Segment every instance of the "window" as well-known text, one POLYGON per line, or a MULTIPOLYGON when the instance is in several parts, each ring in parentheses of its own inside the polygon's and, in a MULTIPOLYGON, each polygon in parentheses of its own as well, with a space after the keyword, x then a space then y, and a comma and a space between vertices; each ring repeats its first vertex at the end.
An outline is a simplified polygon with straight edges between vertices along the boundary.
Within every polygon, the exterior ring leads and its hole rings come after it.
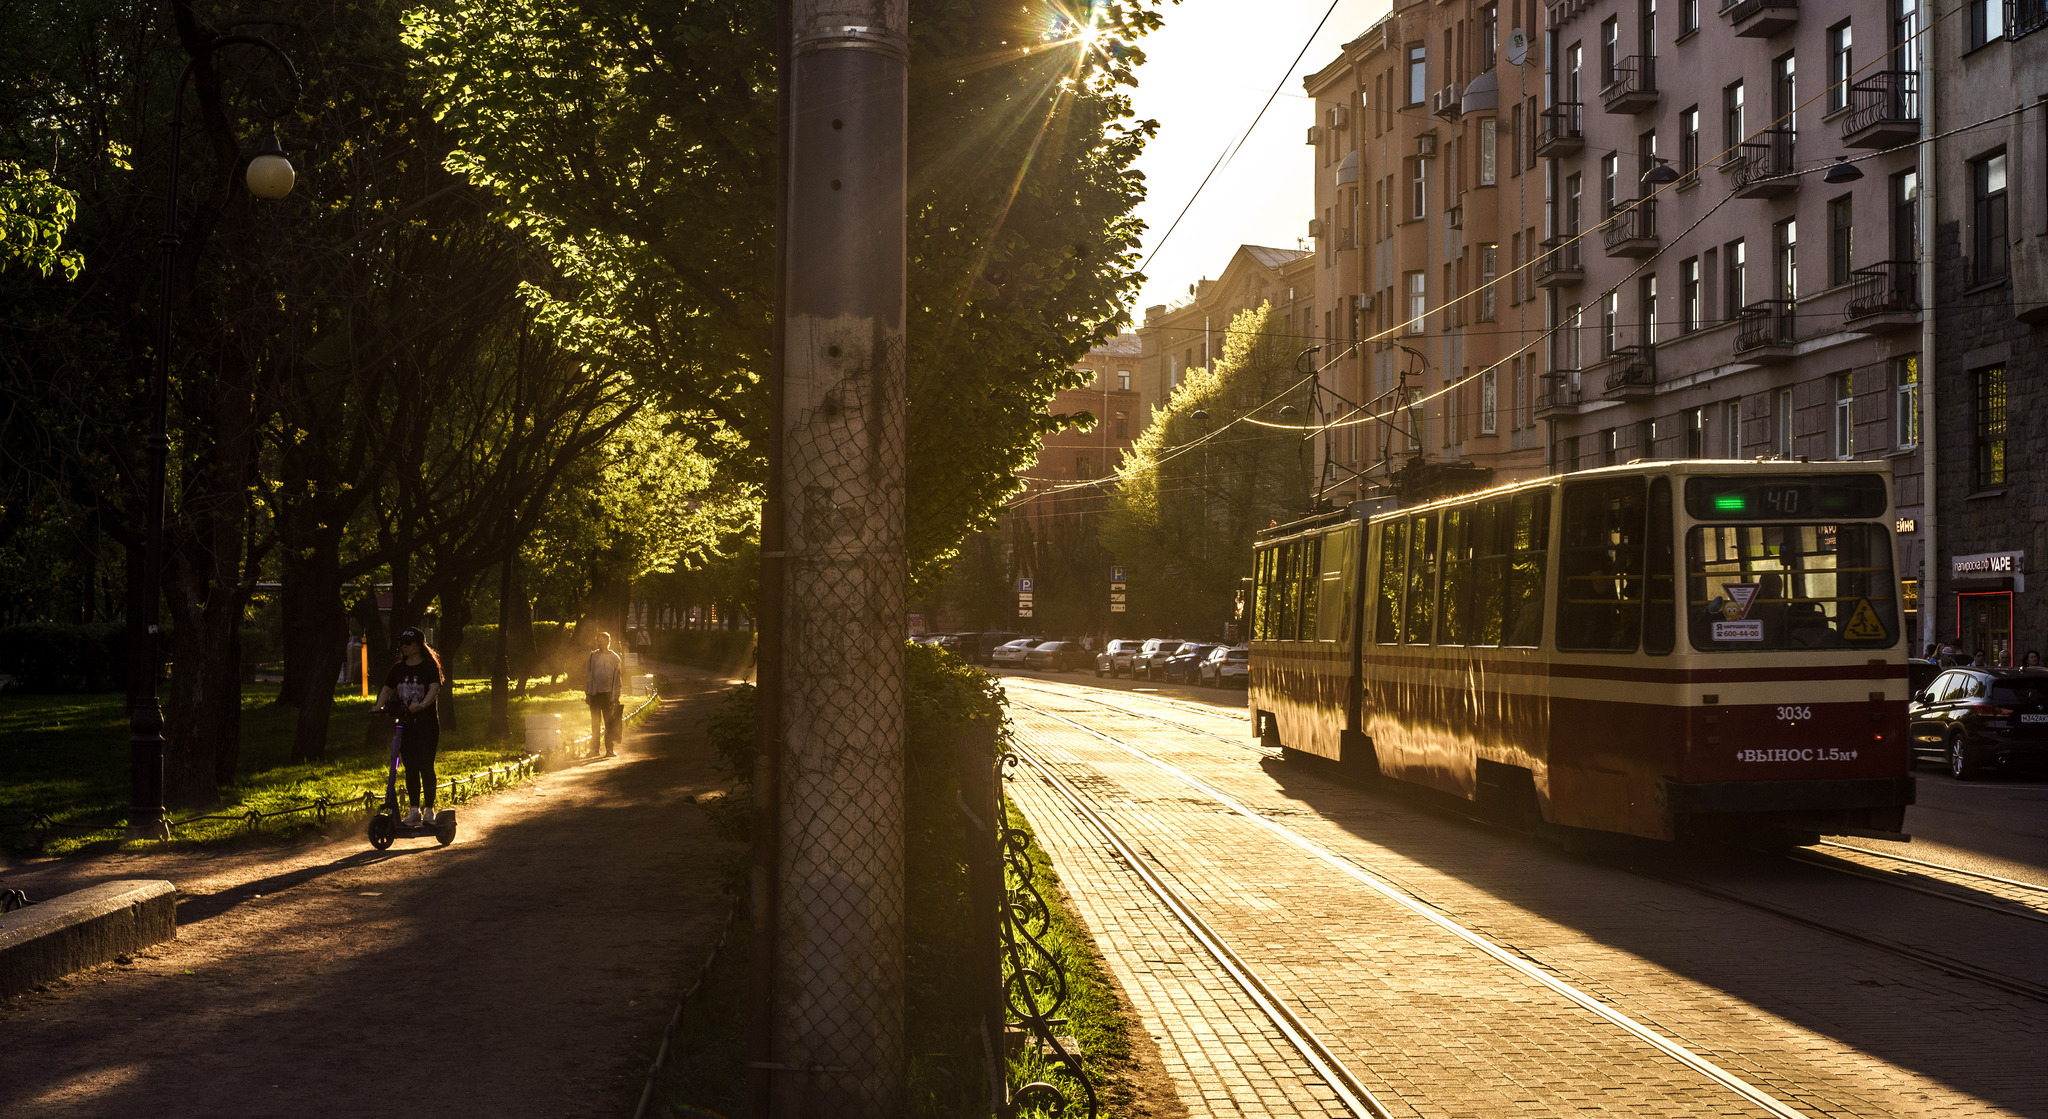
POLYGON ((1408 644, 1429 644, 1433 639, 1439 556, 1437 546, 1438 514, 1429 514, 1409 519, 1406 613, 1402 639, 1408 644))
POLYGON ((1850 283, 1853 267, 1853 195, 1844 195, 1828 201, 1829 233, 1829 286, 1850 283))
POLYGON ((1526 110, 1523 116, 1525 132, 1522 142, 1524 154, 1526 158, 1526 168, 1532 170, 1536 167, 1536 131, 1539 115, 1536 97, 1531 96, 1526 101, 1526 110))
POLYGON ((2006 371, 2001 365, 1977 371, 1976 378, 1975 425, 1975 487, 1980 490, 2003 484, 2006 480, 2007 450, 2007 384, 2006 371))
POLYGON ((1646 537, 1645 484, 1639 477, 1567 485, 1563 494, 1557 648, 1568 651, 1631 652, 1638 647, 1642 633, 1646 537))
POLYGON ((1410 183, 1408 217, 1411 221, 1426 217, 1426 188, 1427 184, 1426 161, 1419 157, 1408 157, 1407 162, 1410 183))
POLYGON ((1654 129, 1641 134, 1638 140, 1637 181, 1638 185, 1633 192, 1638 198, 1647 192, 1641 185, 1641 177, 1659 163, 1657 137, 1654 129))
POLYGON ((1853 458, 1854 450, 1853 428, 1854 424, 1854 389, 1853 372, 1837 373, 1832 379, 1834 395, 1834 457, 1838 459, 1853 458))
POLYGON ((1511 121, 1514 132, 1514 159, 1510 166, 1510 176, 1520 176, 1526 156, 1526 146, 1524 117, 1525 107, 1518 101, 1512 108, 1511 121))
POLYGON ((1409 319, 1407 332, 1411 335, 1424 333, 1427 308, 1426 274, 1422 271, 1407 272, 1408 312, 1409 319))
POLYGON ((1700 30, 1700 9, 1699 0, 1681 0, 1681 17, 1680 38, 1700 30))
POLYGON ((1582 174, 1572 173, 1566 180, 1565 195, 1564 234, 1575 237, 1581 231, 1582 213, 1582 174))
POLYGON ((1481 434, 1495 434, 1497 430, 1497 373, 1492 369, 1488 369, 1481 373, 1479 386, 1480 430, 1481 434))
POLYGON ((1075 468, 1075 479, 1091 479, 1095 476, 1092 461, 1088 456, 1077 456, 1075 468))
POLYGON ((1639 309, 1643 345, 1654 346, 1658 340, 1657 276, 1650 274, 1639 279, 1639 309))
POLYGON ((1379 580, 1374 613, 1374 640, 1380 644, 1394 644, 1400 641, 1400 625, 1403 615, 1403 593, 1406 583, 1405 575, 1406 545, 1408 522, 1404 520, 1393 520, 1380 525, 1379 580))
POLYGON ((1852 56, 1851 22, 1845 21, 1828 30, 1828 88, 1826 100, 1827 111, 1831 113, 1847 107, 1849 86, 1855 73, 1852 56))
POLYGON ((1724 406, 1723 427, 1724 427, 1725 457, 1735 459, 1742 457, 1741 423, 1741 408, 1739 400, 1727 402, 1724 406))
POLYGON ((1726 262, 1726 310, 1723 318, 1732 319, 1738 317, 1746 302, 1746 248, 1743 239, 1728 243, 1724 254, 1726 262))
POLYGON ((1689 410, 1687 414, 1686 455, 1687 459, 1700 459, 1706 456, 1706 409, 1702 407, 1689 410))
POLYGON ((1605 218, 1613 215, 1618 197, 1618 154, 1611 153, 1603 157, 1601 164, 1602 186, 1602 205, 1601 216, 1605 218))
POLYGON ((1724 87, 1725 146, 1732 149, 1746 139, 1744 116, 1744 87, 1741 80, 1724 87))
POLYGON ((1128 413, 1124 410, 1116 410, 1114 420, 1114 435, 1117 440, 1126 440, 1130 439, 1128 413))
POLYGON ((1973 49, 2003 37, 2004 0, 1969 0, 1969 47, 1973 49))
POLYGON ((1496 184, 1497 133, 1497 120, 1492 117, 1480 121, 1479 143, 1478 185, 1491 186, 1496 184))
POLYGON ((1680 115, 1681 134, 1680 139, 1679 168, 1682 177, 1679 185, 1690 185, 1697 181, 1696 174, 1699 167, 1700 145, 1699 108, 1695 105, 1682 111, 1680 115))
POLYGON ((1496 287, 1498 248, 1497 243, 1484 243, 1479 248, 1480 269, 1477 319, 1483 322, 1491 322, 1496 320, 1496 287))
POLYGON ((1896 444, 1901 449, 1918 447, 1920 430, 1919 374, 1917 354, 1894 359, 1896 444))
POLYGON ((1794 53, 1788 52, 1773 61, 1773 120, 1768 127, 1791 131, 1795 126, 1794 113, 1797 106, 1796 81, 1796 61, 1794 53))
POLYGON ((1794 438, 1793 407, 1794 395, 1792 389, 1780 389, 1777 395, 1776 421, 1777 429, 1777 455, 1789 459, 1793 454, 1794 438))
POLYGON ((1877 524, 1780 523, 1764 524, 1696 525, 1687 535, 1689 638, 1696 649, 1735 651, 1882 648, 1897 640, 1897 584, 1891 562, 1893 548, 1890 526, 1877 524), (1729 630, 1719 606, 1727 585, 1746 583, 1756 587, 1746 618, 1761 626, 1729 630), (1877 619, 1882 634, 1865 634, 1853 621, 1867 611, 1877 619))
MULTIPOLYGON (((1919 30, 1920 0, 1893 0, 1891 45, 1895 52, 1889 68, 1903 72, 1915 69, 1915 51, 1919 30)), ((1908 98, 1905 116, 1910 119, 1918 117, 1917 98, 1908 98)))
POLYGON ((1560 334, 1560 360, 1554 363, 1553 368, 1557 370, 1575 371, 1581 367, 1582 343, 1581 331, 1582 323, 1582 306, 1575 303, 1567 307, 1560 334))
POLYGON ((1575 42, 1566 49, 1565 81, 1562 101, 1572 104, 1582 104, 1583 60, 1582 44, 1575 42))
POLYGON ((1601 77, 1603 88, 1612 85, 1616 80, 1616 68, 1620 60, 1618 53, 1618 17, 1610 17, 1601 24, 1601 77))
POLYGON ((1618 428, 1608 428, 1601 435, 1601 465, 1616 465, 1619 461, 1618 428))
POLYGON ((1912 260, 1917 255, 1919 202, 1916 171, 1905 171, 1890 178, 1892 260, 1912 260))
POLYGON ((1789 301, 1796 298, 1798 286, 1797 261, 1797 220, 1789 218, 1774 224, 1774 258, 1777 286, 1777 298, 1789 301))
POLYGON ((1656 459, 1656 446, 1658 434, 1657 422, 1653 419, 1641 421, 1637 426, 1637 440, 1638 452, 1637 457, 1645 461, 1652 461, 1656 459))
POLYGON ((1702 322, 1700 267, 1699 259, 1695 257, 1680 262, 1682 307, 1681 330, 1686 334, 1700 329, 1702 322))
POLYGON ((1418 44, 1410 47, 1408 53, 1408 105, 1422 105, 1426 100, 1426 46, 1418 44))
POLYGON ((1976 282, 1983 283, 2004 279, 2008 269, 2007 186, 2006 154, 2002 151, 1972 162, 1973 200, 1973 277, 1976 282))
POLYGON ((1497 4, 1489 3, 1480 8, 1480 68, 1482 72, 1494 69, 1498 55, 1498 21, 1497 4))
POLYGON ((1600 357, 1604 359, 1611 357, 1620 346, 1618 331, 1618 292, 1610 291, 1604 297, 1602 303, 1602 328, 1600 357))
POLYGON ((1119 369, 1117 373, 1118 389, 1124 391, 1129 391, 1131 387, 1132 374, 1130 370, 1126 369, 1119 369))

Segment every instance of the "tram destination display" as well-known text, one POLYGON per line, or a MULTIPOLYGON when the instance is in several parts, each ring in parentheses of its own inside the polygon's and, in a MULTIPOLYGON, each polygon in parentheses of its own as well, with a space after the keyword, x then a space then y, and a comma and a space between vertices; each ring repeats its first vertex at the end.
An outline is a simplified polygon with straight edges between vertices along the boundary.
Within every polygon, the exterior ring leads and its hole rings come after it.
POLYGON ((1887 500, 1884 480, 1876 475, 1818 476, 1762 477, 1754 476, 1696 477, 1685 480, 1686 511, 1696 519, 1707 521, 1743 521, 1789 518, 1872 518, 1884 515, 1887 500))

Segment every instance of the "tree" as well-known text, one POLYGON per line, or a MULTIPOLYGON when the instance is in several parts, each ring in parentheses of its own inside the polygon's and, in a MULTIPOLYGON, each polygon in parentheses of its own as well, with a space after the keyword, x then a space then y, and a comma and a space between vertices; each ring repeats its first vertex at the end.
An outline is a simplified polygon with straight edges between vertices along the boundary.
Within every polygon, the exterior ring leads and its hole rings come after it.
MULTIPOLYGON (((623 0, 449 0, 415 14, 408 29, 444 124, 461 139, 450 165, 505 200, 507 218, 548 238, 565 273, 580 285, 556 310, 579 346, 664 392, 680 424, 739 431, 733 475, 757 482, 773 279, 775 112, 773 5, 770 0, 628 3, 623 0)), ((1154 125, 1133 120, 1124 92, 1142 55, 1133 48, 1106 53, 1072 40, 1048 48, 1046 31, 991 0, 918 0, 913 6, 909 319, 910 546, 915 577, 938 574, 968 531, 989 526, 1041 436, 1069 422, 1044 410, 1052 392, 1079 382, 1071 367, 1085 349, 1114 332, 1134 286, 1135 206, 1143 183, 1130 166, 1154 125)), ((1096 8, 1097 23, 1131 41, 1159 23, 1150 4, 1118 2, 1096 8)))
POLYGON ((1255 532, 1304 514, 1311 494, 1305 433, 1277 414, 1285 404, 1305 402, 1304 375, 1295 368, 1299 342, 1268 303, 1234 316, 1221 358, 1209 369, 1194 369, 1131 448, 1103 521, 1102 541, 1129 576, 1130 620, 1146 629, 1220 638, 1243 577, 1250 575, 1255 532))

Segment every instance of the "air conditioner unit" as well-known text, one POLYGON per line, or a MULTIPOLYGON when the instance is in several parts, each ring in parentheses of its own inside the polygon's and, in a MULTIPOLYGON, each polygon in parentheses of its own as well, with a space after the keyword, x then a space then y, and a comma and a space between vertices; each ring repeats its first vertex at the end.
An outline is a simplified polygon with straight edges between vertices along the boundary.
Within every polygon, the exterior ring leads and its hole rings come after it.
POLYGON ((1326 122, 1332 130, 1338 130, 1347 127, 1348 114, 1346 106, 1332 106, 1327 109, 1326 116, 1326 122))
POLYGON ((1369 312, 1375 310, 1376 298, 1375 293, 1366 293, 1353 296, 1358 310, 1369 312))
POLYGON ((1320 144, 1322 137, 1322 129, 1318 126, 1312 126, 1307 129, 1307 134, 1306 143, 1310 145, 1320 144))
POLYGON ((1459 205, 1451 208, 1448 212, 1447 221, 1447 227, 1451 229, 1463 229, 1463 206, 1459 205))
POLYGON ((1323 225, 1321 219, 1310 219, 1308 226, 1308 235, 1312 238, 1320 238, 1323 234, 1323 225))
POLYGON ((1423 158, 1433 158, 1437 153, 1437 137, 1433 130, 1417 134, 1417 156, 1423 158))
POLYGON ((1432 94, 1432 114, 1447 119, 1455 119, 1462 113, 1462 87, 1457 83, 1452 83, 1432 94))

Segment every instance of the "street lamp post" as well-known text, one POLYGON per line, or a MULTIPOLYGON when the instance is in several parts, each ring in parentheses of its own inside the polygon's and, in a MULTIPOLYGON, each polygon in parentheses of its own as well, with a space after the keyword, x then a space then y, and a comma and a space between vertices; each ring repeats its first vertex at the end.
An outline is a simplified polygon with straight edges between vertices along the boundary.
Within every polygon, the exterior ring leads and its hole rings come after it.
MULTIPOLYGON (((280 48, 260 36, 232 35, 215 38, 200 50, 182 69, 174 93, 163 233, 160 239, 160 315, 151 389, 151 429, 145 443, 148 494, 145 512, 145 545, 139 592, 129 600, 141 607, 126 620, 130 647, 147 650, 144 656, 130 662, 142 666, 141 680, 131 682, 130 709, 132 798, 128 832, 131 837, 161 838, 167 834, 164 806, 165 762, 164 721, 156 687, 161 666, 156 619, 160 599, 168 445, 167 430, 169 352, 172 338, 174 273, 180 239, 177 232, 177 194, 181 136, 184 126, 182 99, 194 66, 220 48, 237 45, 259 46, 284 66, 291 83, 291 97, 272 118, 273 122, 294 110, 303 87, 297 70, 280 48)), ((294 185, 295 174, 272 131, 244 172, 246 185, 258 198, 282 199, 294 185)))

